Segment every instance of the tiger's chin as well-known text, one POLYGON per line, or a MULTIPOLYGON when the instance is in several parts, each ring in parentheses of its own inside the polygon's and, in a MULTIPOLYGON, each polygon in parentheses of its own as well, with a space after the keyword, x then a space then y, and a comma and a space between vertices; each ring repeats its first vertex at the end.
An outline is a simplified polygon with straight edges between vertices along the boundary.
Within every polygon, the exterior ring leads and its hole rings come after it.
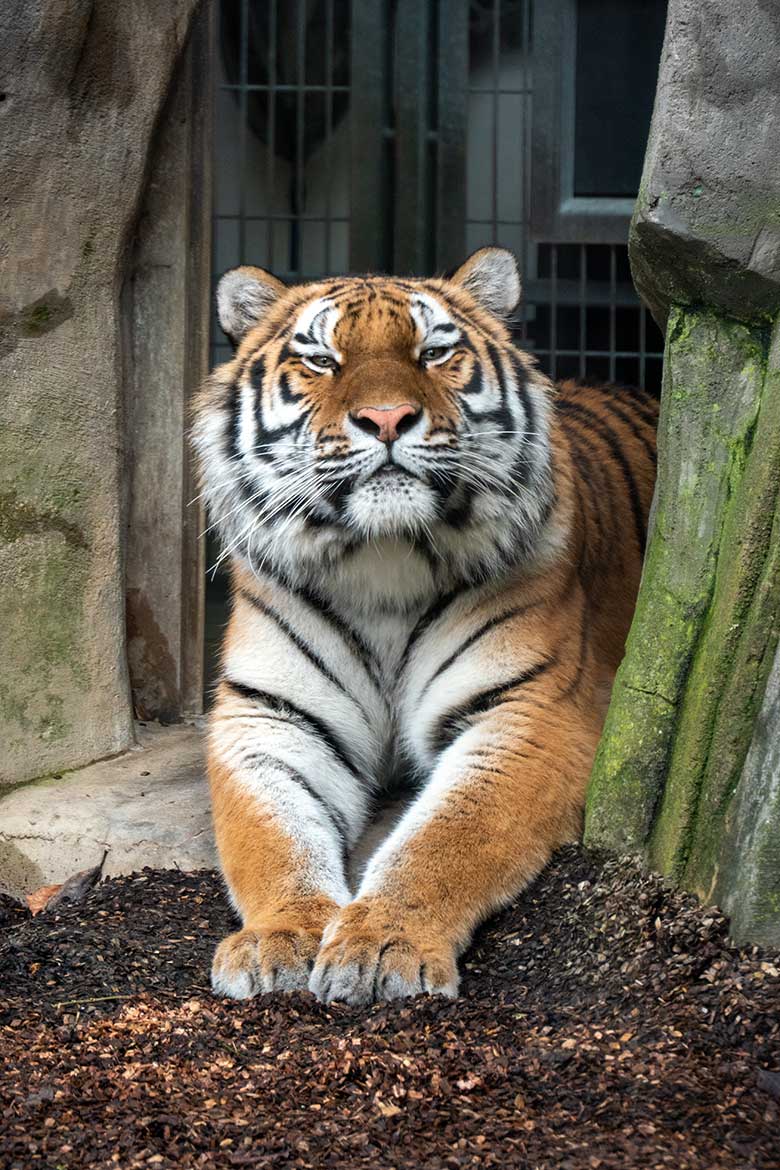
POLYGON ((349 498, 345 511, 345 520, 352 530, 367 540, 385 536, 413 536, 435 523, 439 513, 438 500, 432 488, 420 479, 398 467, 393 466, 376 473, 354 489, 349 498))

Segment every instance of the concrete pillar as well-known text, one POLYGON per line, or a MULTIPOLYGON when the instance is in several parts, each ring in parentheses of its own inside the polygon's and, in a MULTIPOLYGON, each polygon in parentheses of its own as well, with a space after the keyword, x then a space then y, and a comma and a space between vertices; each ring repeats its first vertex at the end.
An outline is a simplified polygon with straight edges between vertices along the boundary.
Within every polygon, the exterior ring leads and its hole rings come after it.
POLYGON ((0 104, 0 269, 0 741, 0 780, 10 783, 70 768, 126 748, 133 737, 124 634, 123 469, 123 386, 128 353, 123 341, 122 287, 131 234, 137 219, 155 128, 198 1, 104 0, 10 0, 0 15, 0 74, 5 86, 0 104))

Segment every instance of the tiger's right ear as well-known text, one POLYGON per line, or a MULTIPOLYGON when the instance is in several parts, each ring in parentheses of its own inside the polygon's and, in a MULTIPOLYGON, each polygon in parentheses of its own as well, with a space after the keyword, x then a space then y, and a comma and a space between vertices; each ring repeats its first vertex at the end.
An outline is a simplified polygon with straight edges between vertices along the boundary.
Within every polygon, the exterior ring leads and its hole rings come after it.
POLYGON ((280 280, 265 270, 250 266, 241 266, 228 271, 223 275, 218 284, 216 294, 218 318, 221 328, 234 344, 238 345, 250 328, 256 325, 273 304, 286 290, 287 286, 280 280))
POLYGON ((500 317, 508 317, 517 306, 521 293, 521 286, 517 260, 511 251, 503 247, 487 246, 477 250, 453 273, 450 279, 460 285, 485 307, 500 317))

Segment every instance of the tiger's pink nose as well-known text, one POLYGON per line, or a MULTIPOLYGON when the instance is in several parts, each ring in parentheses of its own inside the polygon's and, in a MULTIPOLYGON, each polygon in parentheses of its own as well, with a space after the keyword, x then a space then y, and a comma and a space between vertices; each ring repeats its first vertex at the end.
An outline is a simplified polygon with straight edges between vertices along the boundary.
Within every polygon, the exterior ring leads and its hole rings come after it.
POLYGON ((390 407, 365 407, 350 416, 357 426, 380 441, 388 443, 397 439, 399 435, 410 428, 419 416, 421 409, 418 404, 408 402, 390 407))

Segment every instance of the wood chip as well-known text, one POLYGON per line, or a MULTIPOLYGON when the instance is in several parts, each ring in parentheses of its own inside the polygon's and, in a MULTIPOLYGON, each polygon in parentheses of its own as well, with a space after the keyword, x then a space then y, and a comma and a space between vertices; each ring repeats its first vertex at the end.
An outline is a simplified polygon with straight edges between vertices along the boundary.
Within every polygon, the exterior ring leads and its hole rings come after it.
POLYGON ((778 954, 731 947, 723 917, 625 862, 604 861, 580 849, 567 848, 518 901, 480 931, 467 957, 458 1000, 428 997, 360 1008, 319 1004, 307 993, 261 996, 244 1004, 213 998, 207 976, 214 945, 236 925, 217 875, 150 871, 97 884, 79 902, 66 901, 33 918, 27 908, 0 903, 6 915, 0 938, 0 1166, 9 1170, 139 1170, 151 1166, 167 1170, 390 1170, 528 1170, 777 1170, 780 987, 778 954))

